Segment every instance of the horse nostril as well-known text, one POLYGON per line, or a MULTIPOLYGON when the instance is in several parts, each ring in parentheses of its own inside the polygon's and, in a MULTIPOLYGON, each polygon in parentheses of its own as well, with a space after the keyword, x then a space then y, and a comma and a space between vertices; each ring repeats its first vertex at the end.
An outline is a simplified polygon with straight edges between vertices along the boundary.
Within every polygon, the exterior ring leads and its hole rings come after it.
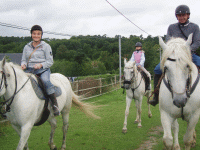
POLYGON ((187 100, 187 98, 184 98, 182 101, 176 100, 173 101, 173 104, 179 108, 181 107, 185 107, 187 100))
POLYGON ((175 99, 173 102, 173 104, 179 108, 180 108, 180 106, 175 99))

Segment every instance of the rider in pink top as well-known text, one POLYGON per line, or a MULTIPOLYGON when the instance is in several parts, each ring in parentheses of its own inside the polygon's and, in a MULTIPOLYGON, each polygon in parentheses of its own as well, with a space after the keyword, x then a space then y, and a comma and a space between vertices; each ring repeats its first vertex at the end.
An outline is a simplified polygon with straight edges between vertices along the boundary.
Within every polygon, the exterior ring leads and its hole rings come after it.
POLYGON ((147 77, 145 77, 145 79, 147 83, 147 90, 150 90, 150 78, 151 80, 150 74, 144 67, 145 58, 144 51, 142 49, 142 44, 139 42, 137 42, 135 46, 136 50, 137 51, 134 51, 130 60, 130 61, 134 61, 136 62, 136 66, 140 69, 145 73, 147 77))

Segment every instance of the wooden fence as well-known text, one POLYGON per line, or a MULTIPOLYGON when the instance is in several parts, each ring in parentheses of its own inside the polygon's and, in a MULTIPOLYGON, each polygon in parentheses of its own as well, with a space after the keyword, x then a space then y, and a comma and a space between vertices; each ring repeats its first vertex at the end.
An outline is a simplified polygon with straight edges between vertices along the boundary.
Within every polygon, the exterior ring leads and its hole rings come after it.
POLYGON ((82 95, 83 96, 82 100, 84 100, 95 97, 105 94, 109 92, 111 92, 120 88, 120 83, 119 74, 117 77, 117 75, 113 77, 102 78, 96 79, 91 78, 87 78, 83 80, 77 80, 71 83, 72 84, 72 88, 74 92, 78 95, 82 95))

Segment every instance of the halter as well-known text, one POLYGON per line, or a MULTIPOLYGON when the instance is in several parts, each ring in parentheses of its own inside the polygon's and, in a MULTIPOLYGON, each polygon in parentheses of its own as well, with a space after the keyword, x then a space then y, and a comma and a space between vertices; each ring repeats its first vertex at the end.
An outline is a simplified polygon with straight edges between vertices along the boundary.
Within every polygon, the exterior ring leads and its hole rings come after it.
MULTIPOLYGON (((172 99, 173 97, 173 93, 175 93, 179 95, 181 95, 185 93, 186 91, 187 98, 190 98, 191 95, 194 91, 199 81, 199 73, 198 71, 197 77, 193 85, 191 87, 191 71, 190 69, 187 80, 186 81, 186 86, 183 92, 179 93, 174 90, 171 85, 169 79, 167 82, 164 76, 163 79, 163 81, 165 85, 171 93, 172 95, 172 99)), ((175 62, 176 60, 177 59, 167 58, 167 60, 175 62)), ((184 121, 183 108, 184 107, 180 107, 182 108, 181 114, 182 112, 181 116, 184 121)), ((164 75, 165 77, 166 69, 166 68, 164 68, 164 75)))

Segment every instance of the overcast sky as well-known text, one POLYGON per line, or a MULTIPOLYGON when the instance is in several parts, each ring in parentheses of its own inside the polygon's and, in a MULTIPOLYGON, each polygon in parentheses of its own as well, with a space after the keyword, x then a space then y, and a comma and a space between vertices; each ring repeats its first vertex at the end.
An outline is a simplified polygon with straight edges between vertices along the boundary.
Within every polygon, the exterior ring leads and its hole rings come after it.
MULTIPOLYGON (((189 6, 191 12, 190 21, 200 25, 200 0, 107 0, 109 1, 103 0, 0 0, 0 22, 30 28, 36 24, 41 25, 44 31, 48 31, 73 35, 107 35, 107 37, 115 37, 115 35, 120 35, 128 38, 131 35, 142 35, 147 38, 148 34, 154 37, 157 36, 163 36, 166 34, 169 24, 176 23, 177 21, 175 15, 175 9, 178 5, 185 4, 189 6), (108 2, 110 3, 115 7, 129 19, 138 26, 146 32, 142 31, 130 22, 114 9, 108 2)), ((30 32, 28 31, 16 29, 0 26, 0 36, 16 36, 20 37, 25 36, 30 36, 30 32)), ((43 38, 69 38, 69 36, 61 36, 46 34, 44 34, 43 38)))

